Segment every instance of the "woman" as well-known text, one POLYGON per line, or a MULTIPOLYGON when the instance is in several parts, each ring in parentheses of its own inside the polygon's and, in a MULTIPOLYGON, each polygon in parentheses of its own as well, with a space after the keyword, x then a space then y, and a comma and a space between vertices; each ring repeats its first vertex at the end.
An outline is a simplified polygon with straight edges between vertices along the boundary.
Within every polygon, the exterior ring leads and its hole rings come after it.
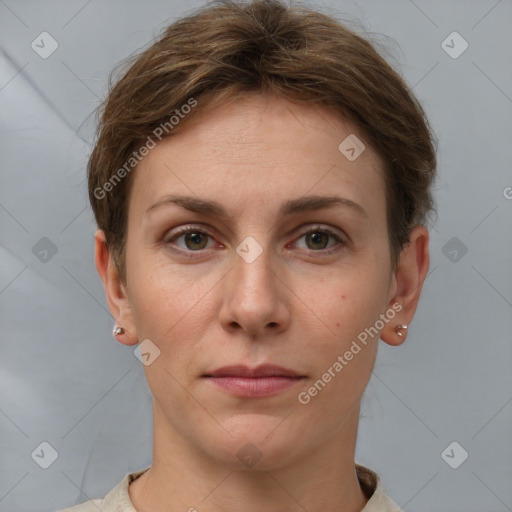
POLYGON ((95 236, 95 261, 115 323, 114 335, 121 344, 138 347, 153 400, 153 466, 128 475, 103 499, 96 499, 65 510, 76 512, 262 511, 395 511, 400 509, 386 494, 377 473, 354 462, 360 403, 374 365, 379 338, 392 346, 403 343, 417 306, 429 263, 427 216, 434 206, 431 191, 436 165, 434 137, 421 107, 403 81, 370 44, 327 15, 271 0, 241 4, 225 1, 212 3, 171 25, 157 41, 140 54, 112 88, 104 105, 97 140, 88 165, 90 199, 99 229, 95 236))

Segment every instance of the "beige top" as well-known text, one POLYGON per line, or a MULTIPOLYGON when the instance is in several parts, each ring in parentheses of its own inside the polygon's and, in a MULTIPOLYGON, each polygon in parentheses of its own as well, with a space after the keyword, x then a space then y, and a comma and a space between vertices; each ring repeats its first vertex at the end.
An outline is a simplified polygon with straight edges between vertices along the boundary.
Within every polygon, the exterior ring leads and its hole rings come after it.
MULTIPOLYGON (((150 468, 145 469, 134 473, 127 474, 103 499, 95 499, 58 511, 59 512, 137 512, 130 499, 128 490, 129 484, 150 468)), ((356 464, 356 471, 361 487, 369 500, 364 508, 361 512, 400 512, 402 509, 386 495, 378 475, 366 467, 356 464)))

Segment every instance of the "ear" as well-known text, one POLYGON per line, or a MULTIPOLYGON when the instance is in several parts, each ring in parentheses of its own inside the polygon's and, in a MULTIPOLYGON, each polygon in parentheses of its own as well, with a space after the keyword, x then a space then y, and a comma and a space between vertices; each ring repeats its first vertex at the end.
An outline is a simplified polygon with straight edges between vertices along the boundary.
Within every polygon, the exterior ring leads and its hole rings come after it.
POLYGON ((104 232, 98 229, 95 234, 95 262, 98 273, 103 283, 105 289, 107 302, 111 313, 115 320, 117 326, 123 327, 124 333, 114 336, 121 343, 127 345, 134 345, 138 343, 137 335, 131 311, 130 304, 126 290, 126 286, 122 283, 115 263, 107 248, 106 240, 104 232))
POLYGON ((401 344, 405 341, 407 334, 407 329, 402 329, 403 336, 399 336, 395 330, 398 324, 410 325, 416 310, 425 278, 429 267, 429 233, 426 227, 422 225, 417 225, 411 230, 410 241, 401 252, 398 267, 392 279, 392 297, 388 305, 389 309, 394 304, 398 303, 403 307, 395 316, 381 331, 380 338, 390 345, 396 346, 401 344))

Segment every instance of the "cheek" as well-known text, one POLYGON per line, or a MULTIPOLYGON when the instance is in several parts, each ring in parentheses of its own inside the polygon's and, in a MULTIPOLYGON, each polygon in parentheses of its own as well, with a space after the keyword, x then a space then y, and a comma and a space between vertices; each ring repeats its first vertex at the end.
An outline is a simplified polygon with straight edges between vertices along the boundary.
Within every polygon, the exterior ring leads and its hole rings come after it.
POLYGON ((308 299, 308 311, 301 312, 301 327, 310 334, 304 348, 306 354, 308 349, 313 368, 313 377, 304 390, 303 401, 310 400, 314 411, 329 409, 329 416, 337 421, 347 410, 357 406, 370 378, 375 362, 379 337, 369 328, 374 326, 383 310, 386 299, 384 281, 379 273, 367 271, 352 267, 349 272, 348 267, 336 277, 332 276, 320 285, 315 285, 308 299), (314 350, 310 351, 313 343, 314 350))
POLYGON ((186 310, 190 310, 193 305, 193 295, 188 291, 191 284, 187 282, 173 266, 165 263, 162 258, 155 254, 141 250, 131 252, 131 258, 127 258, 127 273, 129 277, 130 299, 130 307, 138 329, 147 329, 154 332, 159 328, 168 329, 179 320, 186 310))
MULTIPOLYGON (((307 306, 298 316, 301 329, 309 333, 308 340, 304 349, 308 350, 310 344, 314 342, 314 369, 315 377, 329 383, 330 392, 325 394, 326 398, 345 389, 348 384, 351 389, 363 391, 367 383, 374 365, 379 337, 375 325, 386 305, 386 276, 375 267, 365 265, 363 269, 355 266, 340 268, 340 271, 319 283, 309 279, 305 280, 304 287, 308 286, 309 292, 307 306)), ((331 397, 346 404, 346 399, 331 397)))
POLYGON ((162 258, 141 254, 139 258, 134 257, 130 271, 130 305, 136 329, 140 340, 148 338, 156 345, 164 356, 168 355, 169 362, 175 369, 179 364, 187 366, 189 359, 194 358, 195 342, 203 338, 205 328, 211 324, 211 291, 218 279, 213 272, 205 270, 203 274, 192 273, 190 267, 179 268, 162 258))
POLYGON ((317 276, 304 276, 294 285, 294 293, 301 298, 305 307, 301 307, 301 315, 306 315, 319 329, 323 329, 330 333, 331 343, 333 338, 339 341, 346 341, 357 335, 361 330, 375 322, 386 303, 387 294, 387 277, 375 265, 368 262, 356 265, 352 264, 341 265, 320 280, 317 276))

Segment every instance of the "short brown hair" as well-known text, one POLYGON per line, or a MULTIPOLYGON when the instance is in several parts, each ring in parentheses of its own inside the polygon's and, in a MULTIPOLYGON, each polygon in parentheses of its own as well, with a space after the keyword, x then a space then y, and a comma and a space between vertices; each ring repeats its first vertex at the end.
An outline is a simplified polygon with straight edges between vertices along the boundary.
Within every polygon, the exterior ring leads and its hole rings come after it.
MULTIPOLYGON (((293 102, 326 106, 355 124, 385 164, 387 222, 393 270, 415 224, 425 224, 429 211, 435 211, 431 188, 436 172, 436 141, 422 107, 404 81, 368 41, 330 16, 301 6, 288 6, 280 0, 255 0, 248 3, 229 0, 215 0, 171 24, 147 49, 128 59, 129 68, 116 83, 109 76, 109 93, 101 105, 97 139, 88 163, 88 182, 90 202, 99 228, 105 232, 108 247, 125 282, 125 250, 128 210, 132 176, 126 166, 136 152, 160 126, 169 126, 169 116, 193 98, 197 105, 195 111, 208 109, 228 99, 261 92, 272 93, 293 102)), ((185 125, 193 112, 181 120, 179 128, 185 125)), ((166 137, 178 131, 166 129, 166 137)))

